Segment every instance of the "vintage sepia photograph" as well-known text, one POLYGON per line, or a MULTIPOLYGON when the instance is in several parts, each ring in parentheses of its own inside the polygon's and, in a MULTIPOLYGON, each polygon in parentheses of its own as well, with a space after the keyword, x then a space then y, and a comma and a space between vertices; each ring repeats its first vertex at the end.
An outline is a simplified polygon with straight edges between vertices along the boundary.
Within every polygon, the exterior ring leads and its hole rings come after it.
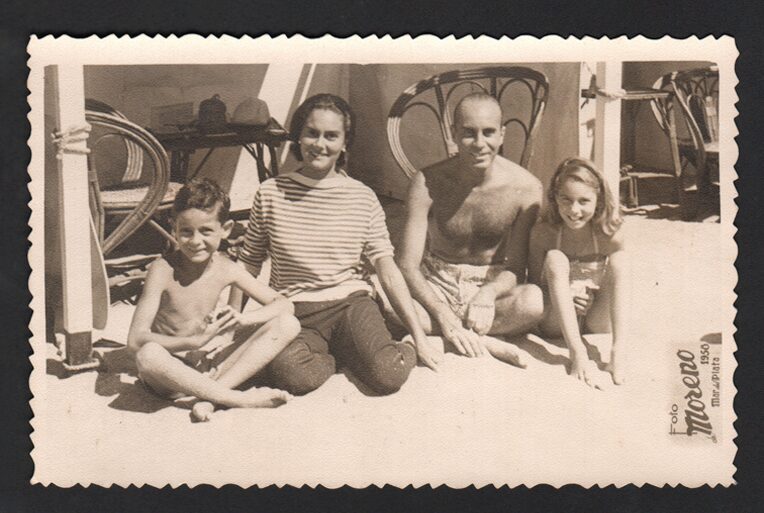
POLYGON ((581 40, 576 39, 300 38, 47 38, 30 40, 31 207, 32 377, 34 483, 120 485, 362 486, 609 485, 729 485, 734 482, 735 256, 735 46, 733 38, 581 40))

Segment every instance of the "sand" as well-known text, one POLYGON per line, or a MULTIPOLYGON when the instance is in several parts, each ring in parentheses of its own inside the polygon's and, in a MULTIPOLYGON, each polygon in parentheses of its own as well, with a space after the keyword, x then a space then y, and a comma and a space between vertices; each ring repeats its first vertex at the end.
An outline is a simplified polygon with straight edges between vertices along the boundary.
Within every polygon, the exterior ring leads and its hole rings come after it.
MULTIPOLYGON (((723 320, 720 296, 719 225, 630 217, 623 228, 633 263, 633 312, 635 339, 629 351, 628 384, 598 392, 566 375, 567 353, 561 342, 530 336, 516 341, 532 362, 527 370, 518 369, 489 358, 473 359, 448 354, 439 374, 418 366, 399 393, 379 398, 362 389, 352 375, 339 372, 317 391, 276 409, 218 411, 210 423, 191 424, 188 410, 150 395, 135 378, 135 367, 123 347, 133 307, 120 303, 111 308, 109 325, 95 346, 105 362, 99 371, 65 376, 54 345, 46 344, 47 372, 34 426, 35 481, 66 486, 78 483, 171 485, 206 483, 340 485, 448 483, 452 486, 554 482, 606 483, 677 482, 688 465, 732 475, 728 465, 709 463, 718 447, 691 448, 668 435, 670 394, 676 375, 676 343, 718 339, 723 320)), ((610 337, 600 335, 587 338, 593 356, 602 364, 609 358, 610 337)))

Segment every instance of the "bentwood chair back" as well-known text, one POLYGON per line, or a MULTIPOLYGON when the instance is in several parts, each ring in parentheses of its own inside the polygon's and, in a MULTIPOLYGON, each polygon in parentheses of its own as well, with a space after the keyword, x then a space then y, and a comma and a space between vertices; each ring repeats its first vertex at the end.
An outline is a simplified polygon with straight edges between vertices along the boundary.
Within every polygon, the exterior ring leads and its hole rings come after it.
MULTIPOLYGON (((718 178, 710 176, 718 173, 718 147, 719 143, 718 104, 718 69, 715 65, 710 67, 674 72, 665 75, 656 81, 653 88, 671 91, 674 95, 674 104, 678 106, 679 113, 677 117, 682 119, 682 130, 678 131, 678 150, 684 169, 689 162, 697 170, 699 179, 698 188, 702 188, 718 178)), ((657 110, 657 106, 653 104, 654 113, 659 123, 664 127, 663 116, 657 110)))
MULTIPOLYGON (((88 99, 86 103, 86 120, 93 127, 88 144, 91 150, 90 161, 90 187, 91 209, 100 238, 105 258, 147 222, 170 241, 174 240, 168 232, 152 218, 157 211, 171 207, 175 191, 169 187, 169 160, 163 147, 148 131, 131 122, 123 115, 109 106, 99 101, 88 99), (116 185, 102 187, 101 182, 105 180, 98 168, 99 162, 110 156, 115 161, 122 161, 115 154, 115 146, 105 144, 111 139, 116 139, 124 143, 124 155, 125 169, 116 185), (107 217, 117 218, 118 223, 108 234, 104 234, 107 217), (148 156, 150 164, 145 165, 144 156, 148 156), (101 152, 110 154, 98 157, 101 152)), ((106 262, 108 268, 109 262, 107 257, 106 262)))
MULTIPOLYGON (((511 145, 516 162, 527 169, 533 153, 534 139, 538 131, 548 96, 549 85, 545 74, 526 67, 511 66, 496 66, 473 69, 449 71, 422 80, 408 87, 396 100, 390 110, 387 123, 388 144, 398 165, 409 178, 418 170, 407 157, 401 142, 401 125, 408 113, 415 108, 424 108, 433 115, 445 148, 444 158, 456 155, 458 150, 452 131, 454 109, 462 97, 473 92, 484 92, 496 98, 502 106, 505 117, 502 121, 507 130, 504 146, 511 145), (513 108, 521 103, 523 108, 513 108)), ((502 147, 501 154, 507 154, 502 147)))

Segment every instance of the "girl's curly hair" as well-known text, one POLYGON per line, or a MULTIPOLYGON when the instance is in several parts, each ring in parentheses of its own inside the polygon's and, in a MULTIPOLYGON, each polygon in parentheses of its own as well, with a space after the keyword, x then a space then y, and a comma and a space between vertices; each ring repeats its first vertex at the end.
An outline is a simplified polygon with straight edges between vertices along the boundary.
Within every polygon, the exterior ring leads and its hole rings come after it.
POLYGON ((560 164, 552 177, 548 191, 548 203, 545 218, 550 224, 556 225, 562 223, 557 201, 557 197, 562 186, 566 180, 571 179, 590 186, 596 192, 597 202, 594 215, 591 222, 600 229, 602 233, 609 237, 615 234, 623 222, 611 191, 602 174, 590 160, 578 157, 573 157, 565 160, 560 164))

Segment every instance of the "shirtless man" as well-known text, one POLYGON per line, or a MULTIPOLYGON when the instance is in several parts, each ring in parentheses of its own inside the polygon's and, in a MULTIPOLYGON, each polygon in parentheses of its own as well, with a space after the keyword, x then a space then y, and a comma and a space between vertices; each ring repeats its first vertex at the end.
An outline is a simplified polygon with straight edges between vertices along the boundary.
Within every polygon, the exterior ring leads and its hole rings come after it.
POLYGON ((539 322, 543 313, 542 291, 535 285, 521 284, 525 276, 530 231, 537 218, 542 195, 542 187, 538 179, 522 167, 497 154, 505 138, 501 109, 495 98, 483 93, 467 95, 457 106, 454 115, 454 135, 460 152, 456 156, 426 168, 413 177, 407 199, 407 216, 399 260, 399 264, 417 305, 424 329, 429 334, 440 335, 462 355, 479 356, 486 350, 495 357, 524 368, 525 363, 515 348, 503 341, 486 335, 518 335, 526 332, 539 322))

